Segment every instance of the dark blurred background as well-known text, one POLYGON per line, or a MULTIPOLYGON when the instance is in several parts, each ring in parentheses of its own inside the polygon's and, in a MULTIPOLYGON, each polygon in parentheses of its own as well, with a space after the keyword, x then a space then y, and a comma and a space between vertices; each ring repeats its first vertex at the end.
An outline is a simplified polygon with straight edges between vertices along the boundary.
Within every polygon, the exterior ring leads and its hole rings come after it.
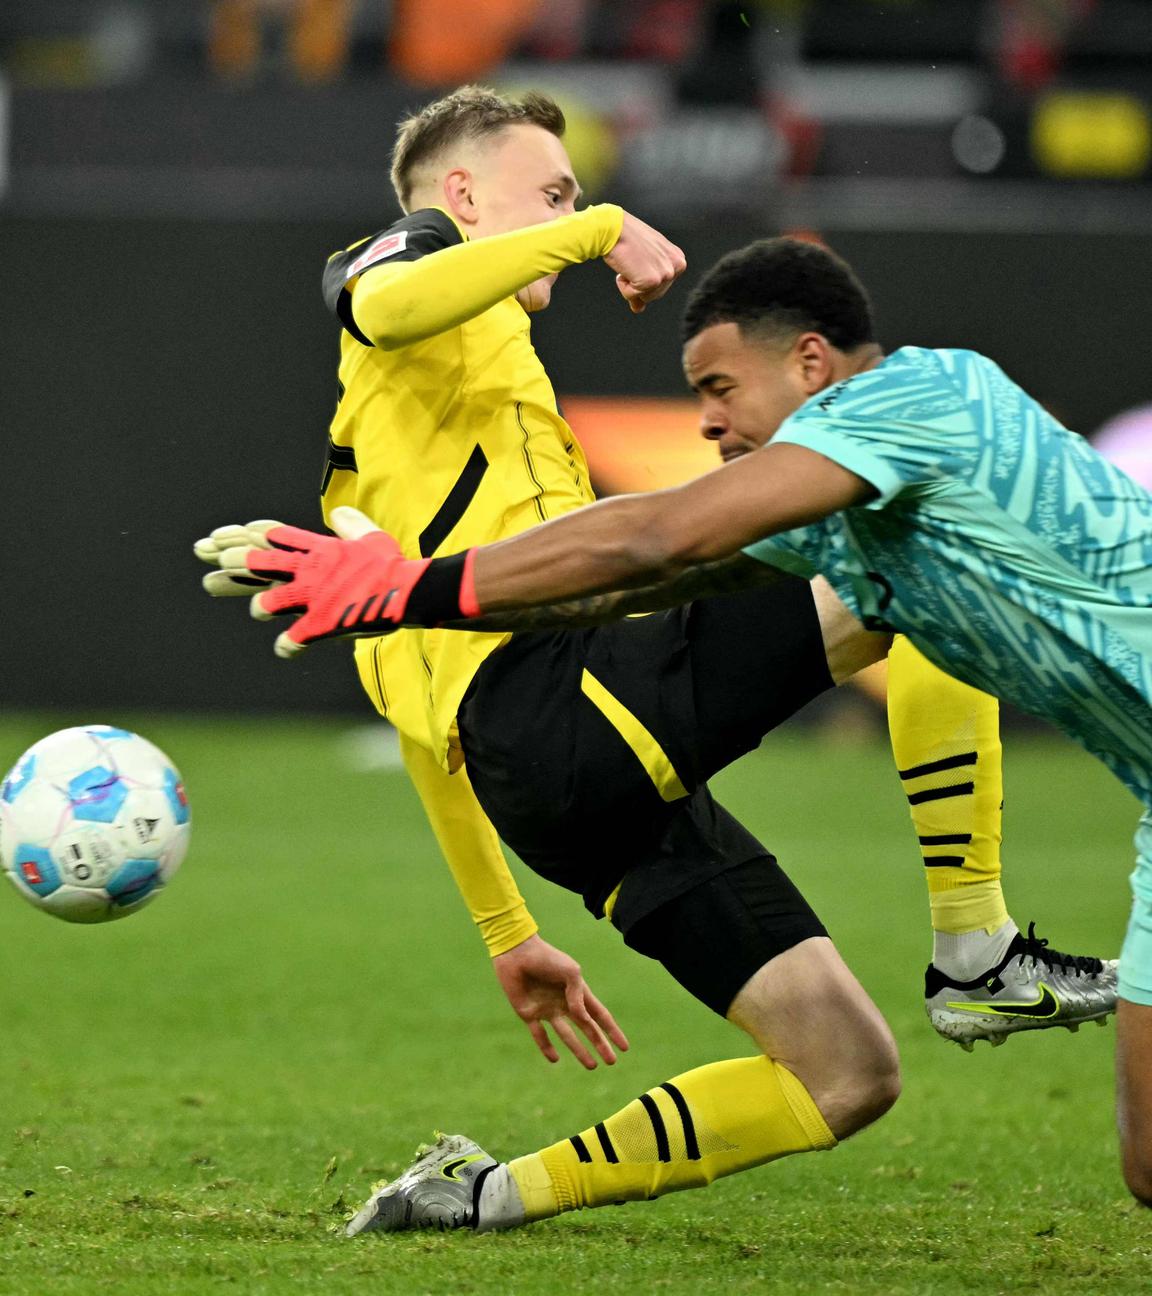
MULTIPOLYGON (((386 165, 397 117, 466 79, 555 93, 570 115, 569 149, 590 197, 620 200, 686 248, 689 283, 721 253, 756 237, 788 231, 820 238, 848 257, 874 291, 884 344, 964 345, 989 353, 1070 426, 1089 436, 1121 414, 1128 449, 1152 438, 1144 406, 1152 402, 1152 4, 1147 0, 632 0, 11 0, 0 6, 0 420, 11 488, 1 514, 5 554, 0 706, 90 708, 97 719, 124 708, 364 709, 343 647, 330 645, 285 668, 236 606, 216 606, 201 595, 190 542, 218 523, 270 515, 316 525, 320 469, 334 395, 338 337, 318 295, 325 256, 395 218, 386 165)), ((534 334, 560 397, 682 398, 677 325, 683 290, 636 320, 622 306, 602 265, 569 270, 534 334)))

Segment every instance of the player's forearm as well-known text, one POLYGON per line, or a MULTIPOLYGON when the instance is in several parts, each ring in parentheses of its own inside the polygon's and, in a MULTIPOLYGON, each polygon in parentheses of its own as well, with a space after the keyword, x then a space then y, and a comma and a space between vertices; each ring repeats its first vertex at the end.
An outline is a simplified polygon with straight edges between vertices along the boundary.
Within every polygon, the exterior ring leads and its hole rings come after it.
POLYGON ((730 556, 747 542, 739 535, 729 541, 722 531, 715 536, 695 535, 677 507, 682 488, 640 495, 622 496, 583 508, 510 539, 476 550, 472 575, 476 601, 483 614, 490 615, 612 591, 631 591, 640 587, 665 586, 678 580, 690 567, 730 556))
POLYGON ((618 240, 624 215, 619 207, 604 203, 567 217, 508 233, 459 244, 411 262, 377 267, 353 287, 352 312, 361 331, 382 349, 395 349, 443 333, 479 315, 536 280, 572 265, 606 255, 618 240))
POLYGON ((493 828, 476 799, 464 771, 450 776, 426 749, 401 734, 400 745, 405 765, 417 791, 452 876, 492 957, 508 951, 539 930, 515 884, 493 828))
POLYGON ((834 512, 864 501, 875 493, 868 483, 820 455, 799 447, 785 444, 765 448, 681 486, 642 495, 617 497, 573 512, 501 542, 474 551, 469 573, 471 598, 483 615, 571 600, 580 596, 667 582, 690 567, 726 558, 764 537, 814 522, 834 512))
POLYGON ((634 615, 666 610, 697 599, 731 593, 797 578, 742 554, 715 562, 693 567, 664 582, 631 590, 620 590, 556 604, 482 616, 473 620, 449 623, 444 628, 500 632, 591 627, 634 615))
POLYGON ((679 560, 665 533, 665 491, 646 495, 622 496, 583 508, 517 536, 476 550, 472 572, 476 602, 486 616, 561 602, 592 595, 661 584, 678 576, 690 563, 690 559, 679 560))

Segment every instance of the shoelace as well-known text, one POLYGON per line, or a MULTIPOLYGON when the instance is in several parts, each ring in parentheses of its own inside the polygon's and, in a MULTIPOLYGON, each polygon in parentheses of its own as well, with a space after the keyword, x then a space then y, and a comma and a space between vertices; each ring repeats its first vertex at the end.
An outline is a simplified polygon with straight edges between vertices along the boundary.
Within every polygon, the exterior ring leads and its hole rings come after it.
POLYGON ((1101 959, 1089 956, 1076 956, 1050 949, 1048 940, 1035 937, 1035 923, 1030 921, 1026 938, 1022 937, 1023 947, 1019 952, 1021 958, 1031 958, 1033 962, 1040 962, 1050 968, 1069 974, 1091 976, 1099 975, 1103 969, 1103 963, 1101 959))

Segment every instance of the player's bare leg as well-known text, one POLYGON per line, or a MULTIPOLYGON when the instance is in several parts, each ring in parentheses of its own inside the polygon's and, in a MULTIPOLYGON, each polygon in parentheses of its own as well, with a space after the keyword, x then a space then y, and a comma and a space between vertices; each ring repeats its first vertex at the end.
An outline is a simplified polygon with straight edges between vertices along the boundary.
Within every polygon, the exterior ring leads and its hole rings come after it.
POLYGON ((889 632, 868 631, 862 623, 848 608, 823 577, 817 577, 811 581, 811 590, 818 620, 829 673, 835 685, 842 684, 861 670, 886 658, 890 650, 893 637, 889 632))
POLYGON ((1121 998, 1117 1007, 1116 1093, 1118 1126, 1124 1179, 1132 1195, 1144 1205, 1152 1207, 1152 1006, 1134 1003, 1121 998))
POLYGON ((808 939, 766 963, 737 995, 727 1017, 751 1036, 765 1056, 792 1073, 803 1085, 838 1141, 874 1122, 892 1106, 900 1092, 899 1058, 891 1031, 874 1003, 844 962, 829 938, 808 939))
POLYGON ((1117 1013, 1116 1088, 1117 1114, 1124 1179, 1135 1199, 1152 1207, 1152 898, 1148 879, 1152 864, 1152 812, 1146 811, 1137 834, 1138 862, 1133 878, 1133 905, 1121 958, 1120 998, 1117 1013))
POLYGON ((441 1136, 395 1183, 379 1186, 347 1227, 349 1237, 363 1231, 470 1227, 481 1231, 515 1227, 570 1210, 654 1197, 708 1184, 715 1179, 798 1152, 830 1148, 884 1114, 899 1095, 897 1050, 886 1023, 826 937, 813 937, 770 959, 738 992, 727 1015, 764 1050, 760 1056, 715 1063, 673 1078, 594 1126, 540 1151, 501 1165, 465 1136, 441 1136))

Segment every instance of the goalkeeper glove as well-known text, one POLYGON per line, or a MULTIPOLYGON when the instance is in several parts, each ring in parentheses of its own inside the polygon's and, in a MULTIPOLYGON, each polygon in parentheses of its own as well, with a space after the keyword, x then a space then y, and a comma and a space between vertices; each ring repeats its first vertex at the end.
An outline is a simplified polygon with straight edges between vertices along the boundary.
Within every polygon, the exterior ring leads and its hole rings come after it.
POLYGON ((439 559, 406 560, 396 541, 356 509, 344 507, 333 510, 334 537, 268 521, 219 528, 195 546, 197 557, 221 569, 204 577, 204 588, 215 597, 251 593, 251 613, 260 620, 299 612, 291 627, 276 639, 276 655, 291 658, 316 641, 339 636, 382 635, 404 626, 434 626, 479 615, 472 582, 473 550, 439 559))

